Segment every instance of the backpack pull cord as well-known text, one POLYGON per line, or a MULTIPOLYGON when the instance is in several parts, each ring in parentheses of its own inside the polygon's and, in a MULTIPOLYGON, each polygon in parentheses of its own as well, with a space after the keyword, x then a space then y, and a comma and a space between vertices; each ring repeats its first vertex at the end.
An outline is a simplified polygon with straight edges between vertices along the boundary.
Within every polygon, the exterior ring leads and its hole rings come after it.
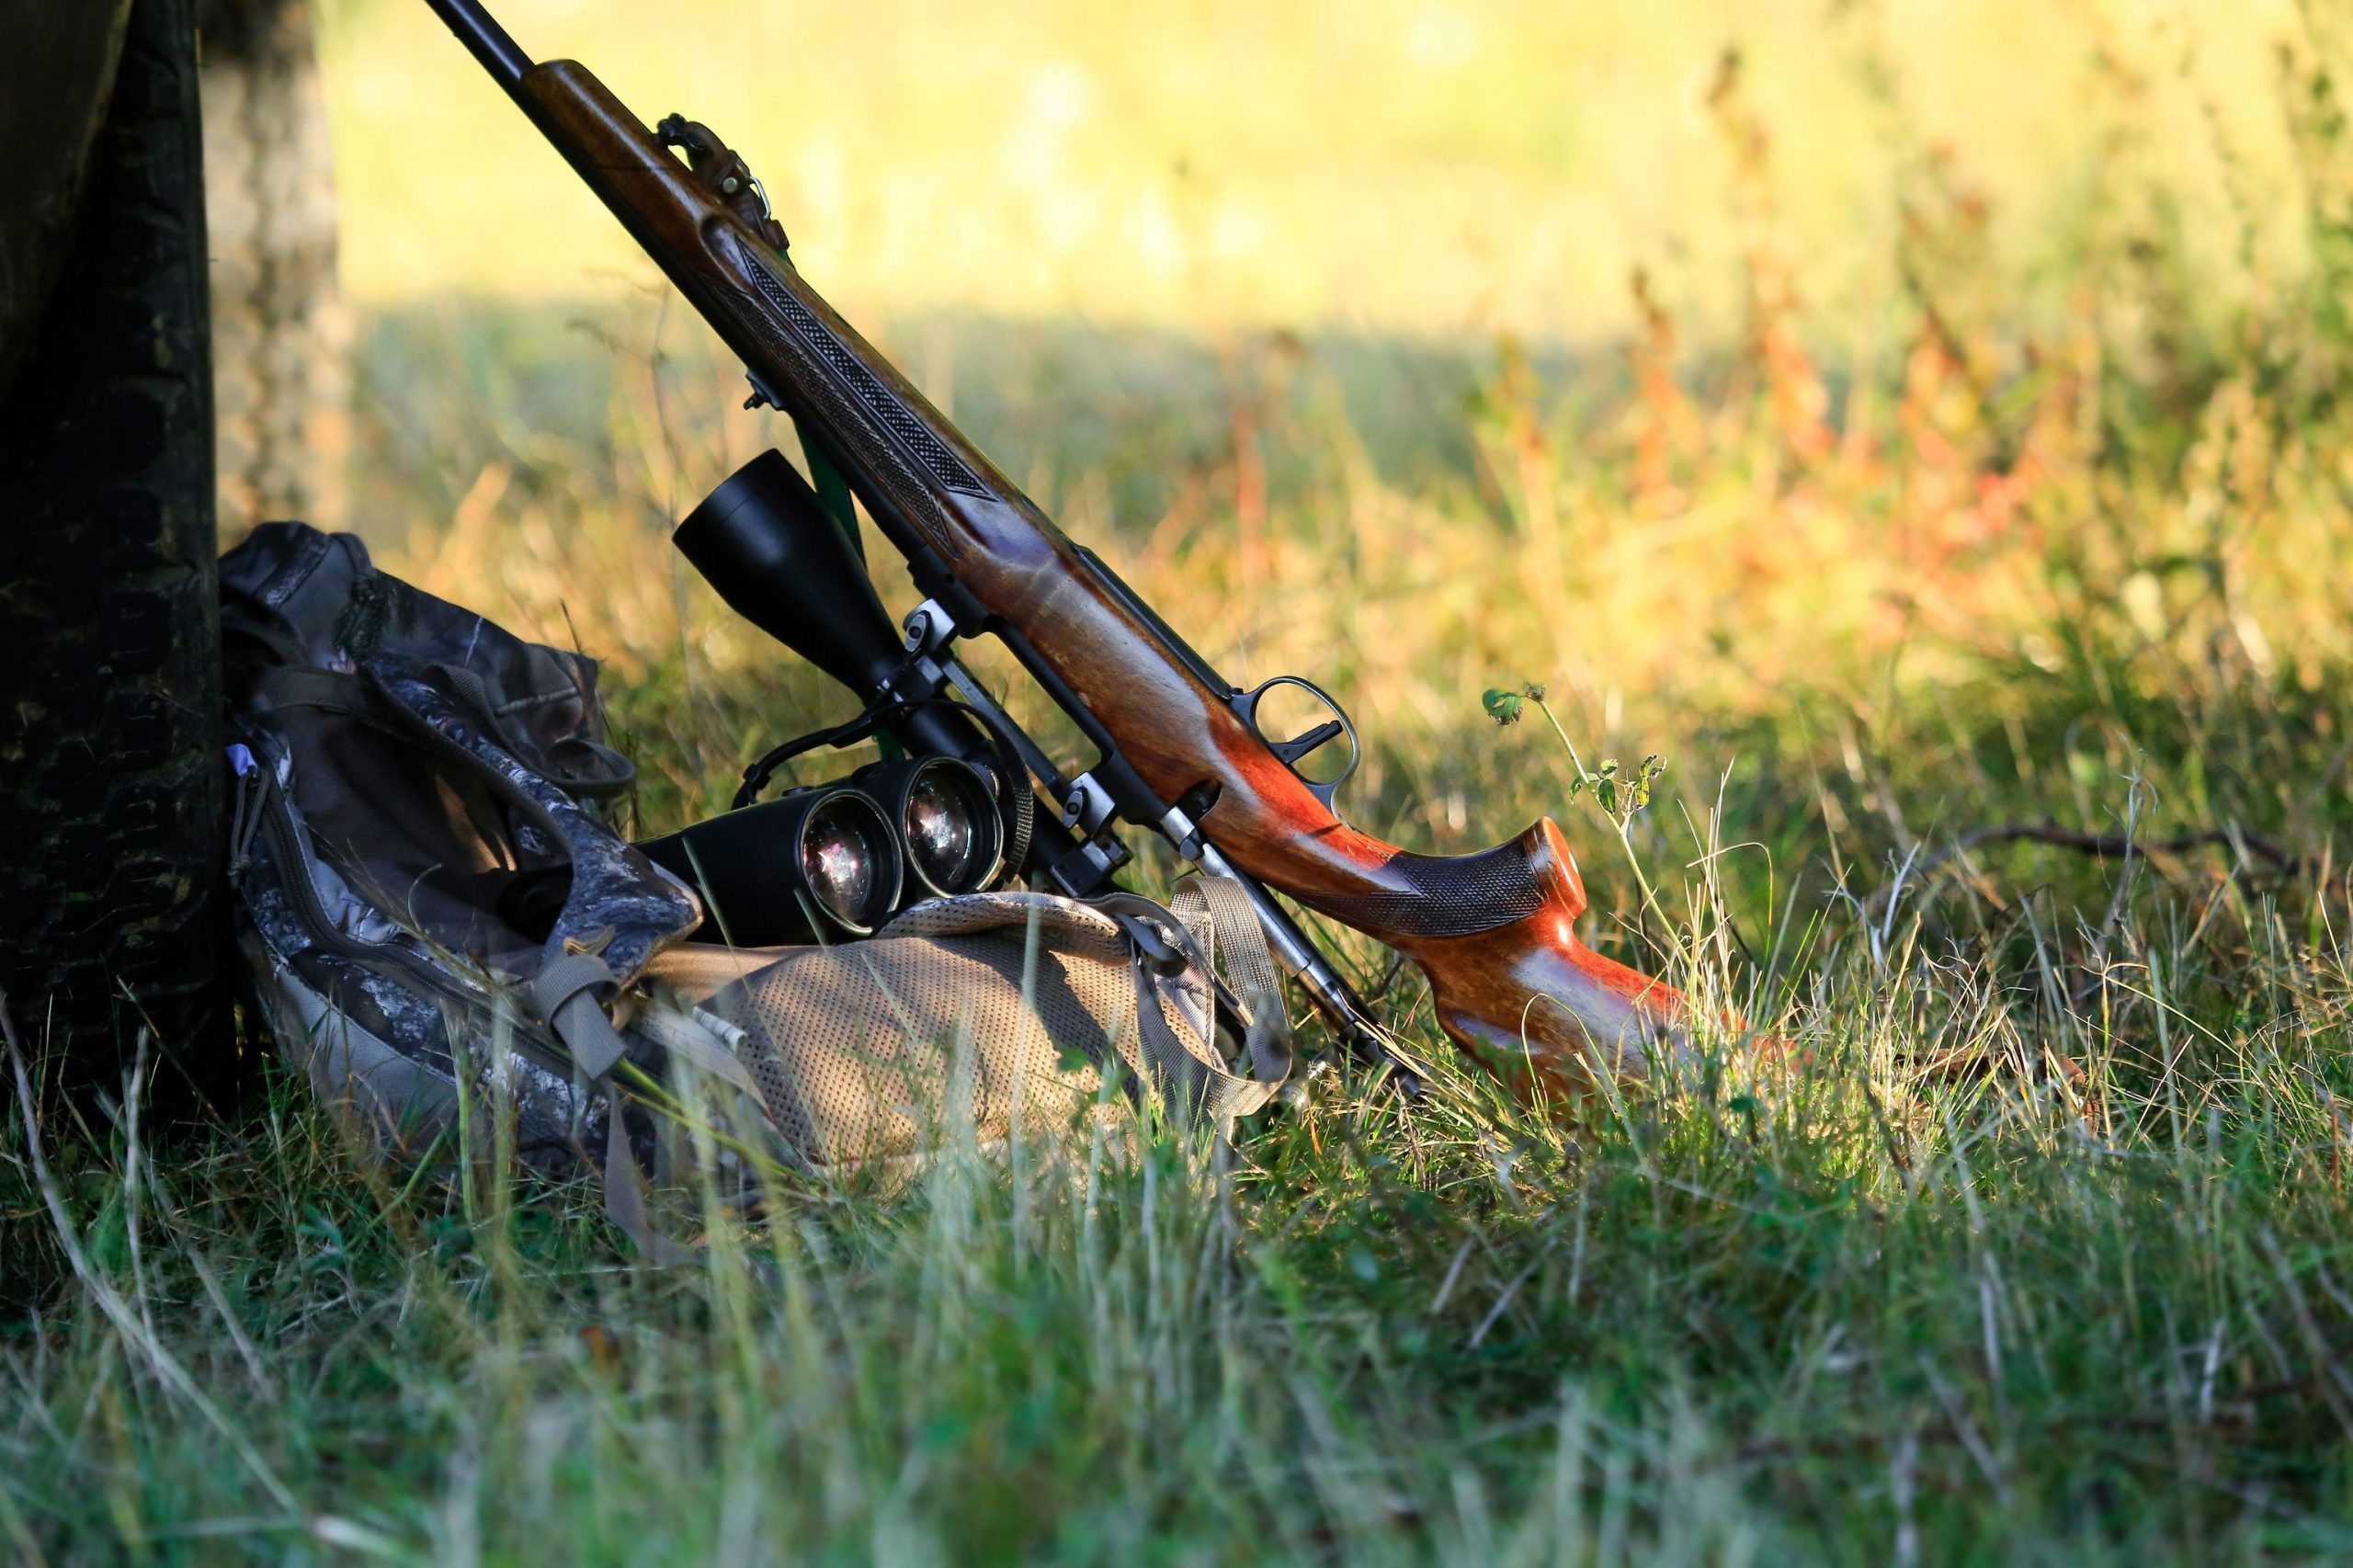
MULTIPOLYGON (((694 1263, 699 1255, 662 1233, 654 1223, 646 1199, 642 1174, 629 1146, 623 1116, 624 1097, 613 1073, 627 1053, 627 1045, 598 999, 608 988, 618 988, 618 979, 599 952, 572 952, 544 966, 531 986, 531 1001, 572 1056, 584 1087, 601 1087, 607 1105, 608 1131, 603 1185, 607 1217, 655 1265, 665 1267, 694 1263)), ((766 1101, 745 1066, 729 1051, 688 1046, 667 1033, 658 1039, 663 1047, 741 1090, 765 1110, 766 1101)))

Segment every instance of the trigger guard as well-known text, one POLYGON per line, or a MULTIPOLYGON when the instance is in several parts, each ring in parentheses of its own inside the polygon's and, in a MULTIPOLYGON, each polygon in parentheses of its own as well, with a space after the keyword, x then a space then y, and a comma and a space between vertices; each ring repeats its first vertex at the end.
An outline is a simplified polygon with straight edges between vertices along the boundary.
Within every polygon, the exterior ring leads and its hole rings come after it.
POLYGON ((1286 761, 1282 765, 1329 811, 1335 811, 1337 790, 1356 770, 1361 759, 1361 745, 1350 715, 1327 691, 1302 676, 1283 675, 1274 676, 1245 691, 1238 692, 1229 699, 1231 709, 1260 741, 1271 748, 1280 744, 1269 738, 1257 724, 1257 710, 1265 694, 1278 686, 1292 686, 1302 688, 1322 702, 1338 722, 1349 749, 1347 764, 1332 780, 1320 782, 1307 778, 1295 762, 1286 761))

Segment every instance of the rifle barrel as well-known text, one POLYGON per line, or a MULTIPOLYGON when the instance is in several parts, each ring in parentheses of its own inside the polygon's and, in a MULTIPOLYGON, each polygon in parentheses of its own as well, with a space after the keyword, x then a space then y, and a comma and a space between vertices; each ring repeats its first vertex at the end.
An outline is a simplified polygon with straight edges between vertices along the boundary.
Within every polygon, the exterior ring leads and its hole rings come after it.
POLYGON ((427 4, 508 94, 515 93, 523 75, 534 63, 478 0, 426 0, 427 4))

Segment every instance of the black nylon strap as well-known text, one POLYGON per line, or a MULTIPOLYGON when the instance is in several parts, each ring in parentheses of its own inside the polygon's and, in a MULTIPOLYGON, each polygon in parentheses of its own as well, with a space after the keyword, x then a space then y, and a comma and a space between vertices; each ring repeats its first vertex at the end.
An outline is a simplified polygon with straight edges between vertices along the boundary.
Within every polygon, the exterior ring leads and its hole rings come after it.
POLYGON ((854 720, 835 727, 812 732, 777 746, 762 756, 745 770, 742 783, 732 801, 732 809, 740 810, 754 803, 778 769, 788 761, 821 746, 844 747, 870 737, 883 720, 898 711, 903 705, 880 703, 870 706, 854 720))

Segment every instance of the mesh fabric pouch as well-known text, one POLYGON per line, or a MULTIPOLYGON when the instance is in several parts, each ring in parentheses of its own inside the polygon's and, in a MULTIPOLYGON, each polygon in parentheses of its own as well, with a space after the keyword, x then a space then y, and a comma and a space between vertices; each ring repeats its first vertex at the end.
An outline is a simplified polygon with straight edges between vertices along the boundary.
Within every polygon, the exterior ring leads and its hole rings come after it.
POLYGON ((907 1158, 937 1146, 949 1129, 988 1143, 1072 1126, 1113 1096, 1222 1134, 1276 1094, 1290 1073, 1271 964, 1246 906, 1217 907, 1233 885, 1197 880, 1181 886, 1171 908, 1127 898, 1097 904, 1031 892, 978 893, 918 904, 865 941, 831 947, 738 952, 690 943, 668 950, 647 967, 657 997, 714 1016, 733 1034, 775 1128, 809 1163, 838 1168, 907 1158), (1245 1025, 1238 1041, 1221 1034, 1213 971, 1228 971, 1245 1025))
POLYGON ((702 918, 696 897, 614 832, 602 804, 629 787, 631 768, 606 742, 591 659, 535 644, 375 570, 358 540, 282 523, 261 528, 222 563, 236 804, 230 858, 255 994, 281 1055, 375 1155, 418 1162, 447 1147, 469 1100, 510 1117, 517 1158, 545 1176, 600 1178, 608 1212, 652 1256, 682 1256, 651 1221, 645 1187, 681 1176, 671 1093, 685 1075, 719 1084, 755 1108, 748 1133, 800 1166, 841 1166, 922 1153, 949 1122, 995 1139, 1035 1114, 1068 1115, 1108 1087, 1224 1125, 1267 1100, 1288 1064, 1279 1047, 1281 1011, 1254 926, 1234 927, 1235 889, 1191 890, 1172 909, 1117 899, 1102 909, 1030 894, 974 895, 916 907, 862 945, 742 953, 690 941, 702 918), (1244 1078, 1225 1062, 1214 999, 1221 943, 1237 997, 1256 1002, 1244 1078), (557 869, 570 878, 560 913, 510 895, 557 869))

